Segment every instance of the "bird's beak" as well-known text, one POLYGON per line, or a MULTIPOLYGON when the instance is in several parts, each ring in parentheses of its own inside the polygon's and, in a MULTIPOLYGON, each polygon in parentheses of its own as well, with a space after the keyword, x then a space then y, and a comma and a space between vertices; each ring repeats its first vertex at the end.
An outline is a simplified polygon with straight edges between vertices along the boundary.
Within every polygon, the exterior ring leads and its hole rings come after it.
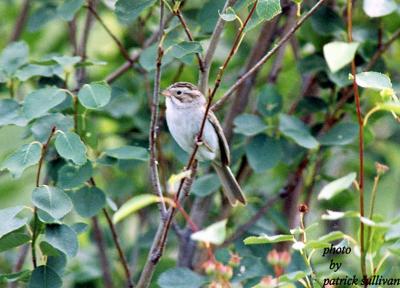
POLYGON ((163 96, 168 97, 172 96, 170 91, 166 89, 167 90, 163 90, 161 93, 163 96))

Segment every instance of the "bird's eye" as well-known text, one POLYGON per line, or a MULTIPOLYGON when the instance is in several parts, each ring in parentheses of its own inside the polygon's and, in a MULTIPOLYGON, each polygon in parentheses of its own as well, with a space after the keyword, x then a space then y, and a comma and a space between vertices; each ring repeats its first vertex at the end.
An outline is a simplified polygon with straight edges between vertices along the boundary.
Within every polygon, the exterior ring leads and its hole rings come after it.
POLYGON ((183 93, 179 90, 175 93, 177 93, 177 95, 181 95, 183 93))

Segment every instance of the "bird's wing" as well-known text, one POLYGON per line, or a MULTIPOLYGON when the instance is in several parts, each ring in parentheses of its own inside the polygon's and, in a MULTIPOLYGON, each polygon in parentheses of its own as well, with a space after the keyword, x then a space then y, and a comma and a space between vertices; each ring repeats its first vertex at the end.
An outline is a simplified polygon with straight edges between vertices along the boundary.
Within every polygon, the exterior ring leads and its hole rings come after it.
POLYGON ((225 165, 229 165, 230 163, 230 154, 229 147, 222 128, 217 118, 214 113, 210 111, 207 118, 214 128, 217 134, 220 151, 220 155, 222 164, 225 165))

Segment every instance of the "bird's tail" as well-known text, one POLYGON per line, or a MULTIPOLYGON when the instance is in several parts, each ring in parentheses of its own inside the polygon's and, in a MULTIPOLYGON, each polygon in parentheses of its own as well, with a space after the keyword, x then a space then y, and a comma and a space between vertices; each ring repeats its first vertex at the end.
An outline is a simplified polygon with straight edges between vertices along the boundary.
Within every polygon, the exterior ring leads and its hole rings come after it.
POLYGON ((241 188, 235 178, 235 177, 229 167, 225 165, 221 165, 214 163, 213 162, 213 166, 217 173, 220 179, 223 189, 223 191, 232 206, 236 206, 238 201, 244 205, 246 205, 246 199, 241 189, 241 188))

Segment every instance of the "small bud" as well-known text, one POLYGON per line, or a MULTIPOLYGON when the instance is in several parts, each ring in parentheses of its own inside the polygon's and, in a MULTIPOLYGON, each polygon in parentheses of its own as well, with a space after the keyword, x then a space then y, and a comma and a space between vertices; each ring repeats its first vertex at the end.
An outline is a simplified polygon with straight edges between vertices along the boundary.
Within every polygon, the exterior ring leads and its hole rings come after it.
POLYGON ((376 162, 375 163, 375 168, 378 175, 382 175, 386 173, 389 169, 389 167, 383 164, 376 162))
POLYGON ((286 250, 279 253, 279 265, 282 267, 286 267, 290 264, 291 260, 291 254, 287 251, 286 250))
POLYGON ((227 280, 231 279, 233 275, 233 271, 232 267, 223 265, 222 263, 217 263, 217 268, 216 266, 217 274, 220 276, 224 279, 227 280))
POLYGON ((214 281, 210 283, 208 287, 209 288, 223 288, 222 284, 218 282, 214 281))
POLYGON ((308 213, 309 209, 307 205, 303 203, 304 204, 300 204, 298 208, 300 213, 308 213))
POLYGON ((385 88, 380 91, 380 95, 384 101, 390 101, 392 98, 394 94, 394 93, 393 89, 389 88, 385 88))
POLYGON ((277 287, 278 284, 278 280, 276 278, 272 278, 272 276, 265 276, 267 277, 263 277, 259 283, 259 287, 262 288, 272 288, 277 287))
POLYGON ((241 257, 237 254, 233 253, 232 252, 231 257, 229 261, 229 265, 232 267, 238 267, 240 265, 241 257))
POLYGON ((211 260, 208 260, 202 264, 202 269, 203 267, 204 271, 207 275, 211 275, 215 274, 216 270, 216 266, 217 266, 215 262, 211 260))
POLYGON ((277 265, 279 261, 279 254, 277 250, 274 249, 270 251, 267 256, 267 262, 273 266, 277 265))

